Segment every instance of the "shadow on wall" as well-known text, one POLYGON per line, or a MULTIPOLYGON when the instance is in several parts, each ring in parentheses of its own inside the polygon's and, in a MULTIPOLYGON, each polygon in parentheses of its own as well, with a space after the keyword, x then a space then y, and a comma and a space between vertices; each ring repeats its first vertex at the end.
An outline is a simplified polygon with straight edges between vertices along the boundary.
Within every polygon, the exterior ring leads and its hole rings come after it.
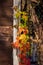
POLYGON ((13 0, 0 0, 0 25, 12 25, 13 23, 13 12, 12 8, 13 4, 13 0))
POLYGON ((1 40, 0 41, 1 45, 0 43, 0 65, 12 65, 12 56, 11 52, 12 54, 12 49, 10 47, 6 47, 6 44, 9 42, 7 42, 4 40, 5 41, 1 40))

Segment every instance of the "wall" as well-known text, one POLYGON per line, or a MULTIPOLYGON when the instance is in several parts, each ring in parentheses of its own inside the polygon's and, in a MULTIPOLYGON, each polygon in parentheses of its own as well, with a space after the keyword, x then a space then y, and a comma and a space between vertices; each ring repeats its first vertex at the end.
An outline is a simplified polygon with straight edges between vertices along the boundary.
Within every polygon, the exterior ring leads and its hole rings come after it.
POLYGON ((12 57, 12 50, 11 46, 12 38, 12 30, 13 18, 13 14, 12 16, 13 13, 12 8, 13 4, 13 0, 0 0, 0 65, 13 65, 12 60, 13 62, 12 57))

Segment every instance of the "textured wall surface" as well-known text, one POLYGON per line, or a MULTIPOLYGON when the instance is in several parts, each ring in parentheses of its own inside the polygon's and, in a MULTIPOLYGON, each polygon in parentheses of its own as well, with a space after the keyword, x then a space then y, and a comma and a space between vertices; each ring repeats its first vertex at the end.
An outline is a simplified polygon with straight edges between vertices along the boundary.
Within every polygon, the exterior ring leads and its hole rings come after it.
POLYGON ((12 25, 12 21, 13 17, 12 19, 13 15, 12 17, 13 12, 12 9, 13 4, 13 0, 0 0, 0 25, 12 25))
POLYGON ((0 65, 13 65, 12 62, 13 61, 12 58, 12 50, 11 46, 12 38, 12 26, 11 26, 13 23, 13 19, 12 12, 13 14, 12 8, 13 4, 13 0, 0 0, 0 65))

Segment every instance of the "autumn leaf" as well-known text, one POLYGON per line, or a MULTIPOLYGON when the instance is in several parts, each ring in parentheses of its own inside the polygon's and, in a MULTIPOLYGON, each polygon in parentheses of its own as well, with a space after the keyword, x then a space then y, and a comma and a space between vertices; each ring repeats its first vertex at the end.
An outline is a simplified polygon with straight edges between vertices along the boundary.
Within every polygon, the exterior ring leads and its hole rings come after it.
POLYGON ((28 16, 24 15, 22 15, 22 20, 25 22, 27 22, 28 18, 28 16))

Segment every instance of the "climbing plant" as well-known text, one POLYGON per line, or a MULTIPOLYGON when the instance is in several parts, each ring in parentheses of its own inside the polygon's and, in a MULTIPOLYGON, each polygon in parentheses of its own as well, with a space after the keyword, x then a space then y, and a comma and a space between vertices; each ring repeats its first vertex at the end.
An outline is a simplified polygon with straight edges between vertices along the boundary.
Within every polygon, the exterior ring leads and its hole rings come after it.
POLYGON ((19 65, 30 65, 30 61, 29 57, 30 53, 30 46, 29 37, 28 32, 29 34, 28 25, 27 27, 28 18, 27 13, 23 11, 21 11, 18 9, 16 10, 17 12, 15 15, 18 20, 19 16, 20 18, 20 20, 18 30, 18 35, 16 39, 16 42, 13 43, 13 47, 19 50, 20 53, 17 55, 19 57, 20 61, 19 60, 19 65), (20 17, 20 16, 21 16, 22 17, 20 17))
MULTIPOLYGON (((39 4, 40 1, 38 0, 38 1, 35 1, 33 0, 33 1, 32 0, 31 1, 30 0, 28 1, 25 0, 25 4, 24 5, 23 4, 21 4, 21 10, 18 9, 18 7, 16 6, 14 7, 14 9, 16 11, 16 14, 14 15, 17 19, 20 19, 19 26, 18 26, 18 33, 17 33, 18 35, 17 35, 16 42, 14 42, 12 45, 14 48, 16 48, 17 50, 19 50, 19 54, 16 55, 19 57, 20 60, 19 60, 19 65, 30 65, 30 56, 31 56, 31 53, 30 52, 31 52, 32 48, 31 48, 31 42, 30 39, 32 35, 33 38, 35 37, 34 30, 35 29, 35 26, 34 26, 35 23, 39 23, 39 22, 36 16, 35 11, 34 9, 39 4), (34 1, 34 2, 33 2, 34 1), (29 4, 28 3, 29 3, 29 4), (22 6, 23 5, 23 6, 22 6)), ((22 3, 22 0, 21 0, 21 3, 22 3)), ((16 26, 17 27, 17 26, 16 26)), ((33 42, 33 41, 32 41, 33 42)))

